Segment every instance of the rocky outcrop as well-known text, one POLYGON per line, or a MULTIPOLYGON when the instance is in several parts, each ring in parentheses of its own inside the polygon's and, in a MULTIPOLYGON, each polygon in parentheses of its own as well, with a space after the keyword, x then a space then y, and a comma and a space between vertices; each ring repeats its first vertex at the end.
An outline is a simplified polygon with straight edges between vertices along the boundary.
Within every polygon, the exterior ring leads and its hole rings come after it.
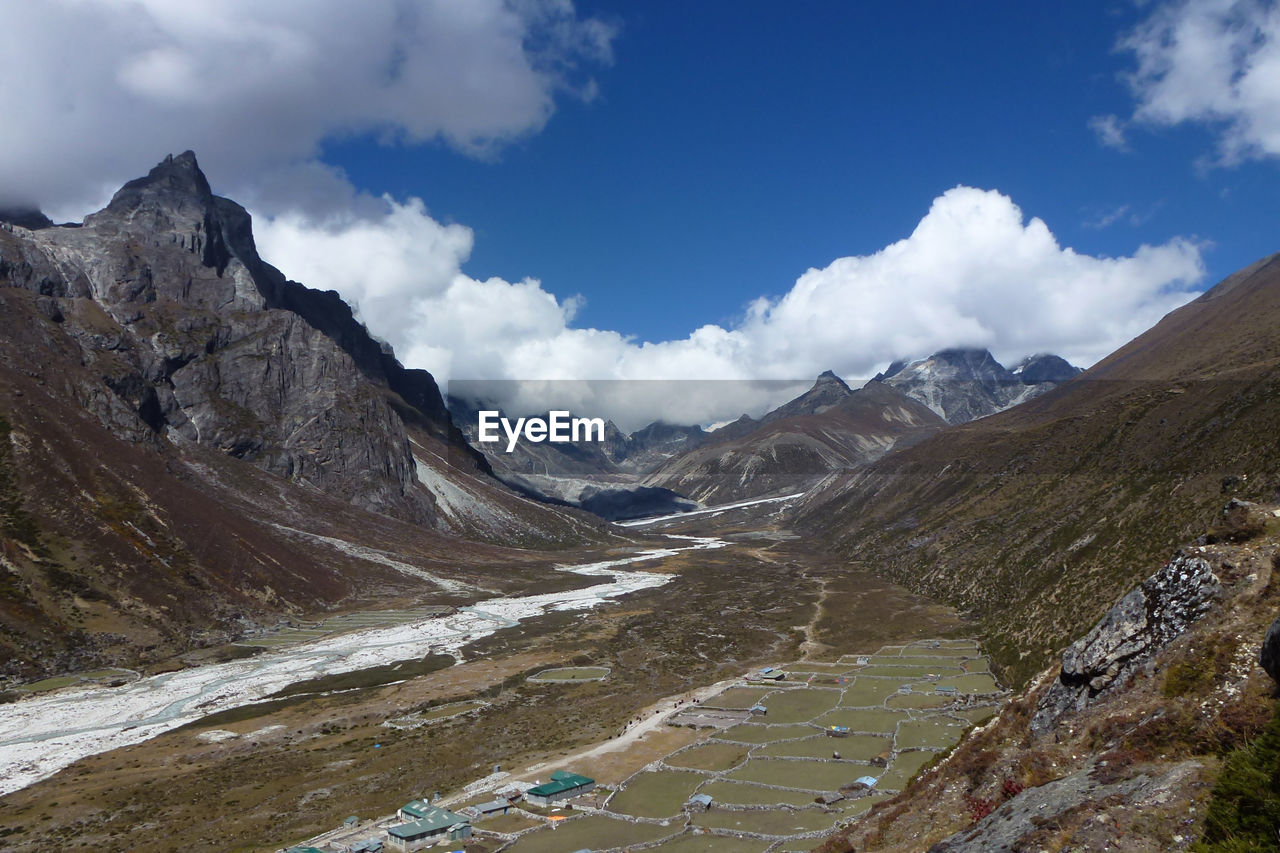
POLYGON ((465 448, 452 426, 434 379, 426 372, 406 369, 356 319, 337 293, 315 291, 290 281, 257 255, 250 215, 237 203, 214 195, 192 152, 166 158, 145 177, 127 183, 103 210, 88 216, 82 226, 54 226, 27 217, 0 227, 0 283, 42 294, 41 311, 81 348, 82 360, 102 378, 75 389, 80 402, 117 436, 133 442, 196 443, 254 463, 275 474, 347 499, 360 506, 426 524, 436 520, 431 493, 419 488, 406 422, 465 448))
MULTIPOLYGON (((1020 793, 993 811, 974 826, 930 847, 927 853, 986 853, 990 851, 1033 850, 1046 848, 1046 827, 1058 828, 1072 822, 1081 823, 1079 813, 1094 810, 1101 812, 1109 805, 1122 805, 1131 809, 1141 809, 1165 802, 1171 791, 1199 772, 1200 764, 1186 760, 1158 776, 1139 775, 1122 781, 1106 782, 1099 779, 1098 764, 1072 774, 1020 793)), ((1115 849, 1114 821, 1096 821, 1077 829, 1073 840, 1086 843, 1077 849, 1115 849)))
POLYGON ((1040 700, 1031 728, 1038 733, 1049 730, 1063 714, 1073 709, 1082 709, 1107 691, 1122 687, 1140 666, 1207 612, 1213 601, 1221 592, 1221 584, 1206 560, 1178 551, 1164 567, 1122 598, 1085 637, 1073 644, 1064 652, 1059 677, 1040 700))
POLYGON ((986 350, 952 348, 940 351, 927 358, 909 363, 898 361, 877 378, 926 405, 951 424, 965 423, 1012 407, 1047 391, 1082 372, 1058 356, 1043 354, 1028 357, 1009 371, 986 350))

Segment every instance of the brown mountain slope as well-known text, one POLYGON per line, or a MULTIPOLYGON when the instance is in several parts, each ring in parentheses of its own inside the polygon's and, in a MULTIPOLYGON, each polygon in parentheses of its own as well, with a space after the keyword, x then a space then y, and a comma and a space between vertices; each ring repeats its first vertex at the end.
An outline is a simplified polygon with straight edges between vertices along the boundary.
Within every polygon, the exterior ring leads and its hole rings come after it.
POLYGON ((520 569, 547 559, 478 542, 549 549, 605 539, 601 524, 582 513, 534 504, 495 482, 453 428, 430 374, 405 369, 367 333, 336 293, 319 293, 289 280, 258 258, 244 209, 211 193, 191 154, 161 162, 148 177, 130 183, 82 227, 0 225, 0 676, 26 676, 105 663, 138 664, 234 636, 252 623, 374 600, 457 602, 475 600, 486 589, 517 589, 532 578, 520 569))
POLYGON ((854 563, 971 611, 985 626, 989 648, 1008 679, 1022 681, 1092 622, 1160 556, 1201 531, 1229 493, 1257 499, 1272 499, 1280 482, 1280 256, 1274 256, 1232 276, 1074 380, 1016 409, 949 430, 866 468, 831 478, 802 502, 797 522, 854 563))
POLYGON ((832 374, 824 374, 810 391, 765 416, 755 429, 739 437, 716 441, 714 432, 709 442, 666 462, 646 478, 646 484, 663 487, 701 501, 713 503, 801 489, 835 470, 866 464, 894 447, 917 439, 946 424, 924 405, 875 380, 853 391, 832 374))

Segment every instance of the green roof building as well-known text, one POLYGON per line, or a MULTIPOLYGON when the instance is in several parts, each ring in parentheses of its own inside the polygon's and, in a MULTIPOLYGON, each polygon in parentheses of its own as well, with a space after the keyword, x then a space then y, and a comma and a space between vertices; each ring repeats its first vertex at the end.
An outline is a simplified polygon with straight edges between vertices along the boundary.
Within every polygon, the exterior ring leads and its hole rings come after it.
POLYGON ((586 793, 594 789, 596 780, 571 772, 561 770, 552 772, 550 781, 525 791, 525 799, 535 805, 545 806, 586 793))
POLYGON ((415 851, 434 844, 443 839, 455 840, 470 837, 472 833, 472 828, 467 818, 421 800, 416 800, 402 806, 398 813, 399 818, 408 822, 388 828, 388 845, 394 851, 415 851))

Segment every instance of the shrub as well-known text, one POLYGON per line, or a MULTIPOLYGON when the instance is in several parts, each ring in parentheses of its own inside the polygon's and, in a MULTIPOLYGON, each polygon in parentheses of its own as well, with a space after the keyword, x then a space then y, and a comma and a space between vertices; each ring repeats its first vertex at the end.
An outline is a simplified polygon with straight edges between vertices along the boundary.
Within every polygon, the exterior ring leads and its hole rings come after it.
POLYGON ((1280 826, 1280 706, 1273 706, 1271 718, 1262 734, 1252 744, 1234 751, 1227 757, 1212 794, 1205 823, 1204 837, 1195 849, 1204 853, 1232 853, 1236 851, 1275 850, 1277 843, 1277 830, 1280 826))

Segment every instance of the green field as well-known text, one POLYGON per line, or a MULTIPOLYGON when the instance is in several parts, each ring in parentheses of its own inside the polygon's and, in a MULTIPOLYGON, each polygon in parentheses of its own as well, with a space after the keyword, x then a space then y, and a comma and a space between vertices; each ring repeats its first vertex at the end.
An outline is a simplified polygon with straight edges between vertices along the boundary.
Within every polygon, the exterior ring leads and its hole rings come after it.
POLYGON ((982 694, 999 692, 1000 689, 991 674, 984 672, 970 674, 944 677, 937 682, 939 686, 946 685, 956 687, 960 692, 982 694))
POLYGON ((978 657, 981 653, 977 646, 971 643, 964 645, 949 645, 944 643, 937 648, 917 644, 907 647, 901 652, 901 656, 957 657, 978 657))
POLYGON ((656 772, 642 771, 629 779, 624 789, 613 795, 608 804, 609 810, 638 817, 665 818, 680 814, 684 804, 697 788, 708 777, 694 772, 665 770, 656 772))
POLYGON ((847 727, 853 732, 866 732, 892 735, 900 722, 909 718, 908 712, 900 711, 869 709, 852 709, 839 707, 814 720, 815 724, 825 727, 833 725, 847 727))
POLYGON ((771 696, 763 703, 768 709, 766 720, 770 723, 799 723, 809 721, 836 706, 842 696, 838 690, 811 689, 805 688, 778 693, 771 696))
MULTIPOLYGON (((859 671, 859 675, 866 676, 876 676, 906 680, 922 679, 928 674, 939 674, 939 667, 932 665, 875 664, 863 668, 859 671)), ((951 671, 957 671, 952 666, 951 671)))
POLYGON ((14 688, 19 693, 34 693, 45 692, 83 684, 98 684, 115 681, 134 681, 138 675, 130 670, 112 669, 105 669, 88 672, 61 676, 56 676, 29 683, 19 685, 14 688))
POLYGON ((775 789, 749 783, 726 781, 714 781, 703 786, 698 792, 708 794, 714 801, 737 805, 773 805, 777 804, 799 806, 807 805, 814 802, 814 794, 807 792, 775 789))
POLYGON ((819 792, 835 790, 867 773, 867 767, 843 762, 753 758, 744 766, 726 774, 726 778, 819 792))
POLYGON ((947 707, 953 704, 956 697, 930 693, 913 693, 905 694, 897 693, 885 700, 885 705, 890 708, 903 709, 935 709, 947 707))
POLYGON ((760 702, 764 697, 775 691, 775 688, 740 687, 733 687, 701 703, 704 707, 734 710, 745 710, 760 702))
POLYGON ((563 667, 544 670, 530 676, 528 680, 534 682, 562 682, 593 681, 602 680, 609 675, 610 669, 606 667, 588 667, 563 667))
POLYGON ((820 673, 838 675, 850 672, 853 668, 849 664, 839 663, 807 662, 798 662, 781 667, 788 673, 820 673))
POLYGON ((733 768, 746 759, 750 747, 734 744, 713 742, 691 748, 667 757, 663 762, 670 766, 711 771, 721 771, 733 768))
POLYGON ((713 809, 693 816, 693 825, 776 836, 789 836, 831 828, 836 823, 840 816, 814 808, 797 810, 783 809, 739 811, 713 809))
POLYGON ((892 795, 885 793, 869 795, 855 799, 843 801, 831 806, 841 813, 842 820, 860 816, 870 810, 876 803, 888 798, 892 795))
POLYGON ((717 739, 754 744, 769 743, 781 740, 803 737, 813 734, 815 730, 812 726, 805 724, 773 725, 751 724, 747 723, 731 727, 712 736, 717 739))
POLYGON ((824 735, 797 741, 788 741, 757 748, 753 755, 765 757, 790 757, 831 759, 834 753, 839 753, 842 759, 868 761, 879 755, 888 755, 892 748, 893 742, 887 737, 868 735, 851 735, 843 738, 831 737, 824 735))
POLYGON ((928 751, 914 751, 897 754, 887 771, 880 777, 877 788, 889 791, 899 791, 913 778, 917 771, 935 758, 936 753, 928 751))
POLYGON ((897 731, 895 742, 897 749, 909 749, 926 747, 940 749, 947 748, 956 743, 969 726, 965 723, 943 717, 931 717, 923 719, 907 721, 900 724, 897 731))
POLYGON ((839 704, 843 707, 883 707, 886 698, 896 693, 903 680, 895 679, 866 677, 859 675, 854 679, 852 684, 846 688, 839 704))
POLYGON ((959 668, 962 662, 958 657, 951 655, 923 654, 908 656, 870 656, 871 665, 893 665, 947 668, 953 670, 959 668))
POLYGON ((705 833, 697 835, 687 832, 675 839, 647 849, 661 851, 665 853, 760 853, 768 847, 770 842, 721 836, 715 836, 705 833))
POLYGON ((564 821, 542 830, 536 830, 519 838, 508 850, 512 853, 562 853, 584 849, 605 849, 629 846, 657 840, 677 832, 679 827, 665 827, 653 824, 636 823, 595 815, 590 815, 564 821))
POLYGON ((960 709, 950 712, 966 719, 975 724, 981 724, 992 718, 996 713, 998 709, 993 706, 979 706, 960 709))

